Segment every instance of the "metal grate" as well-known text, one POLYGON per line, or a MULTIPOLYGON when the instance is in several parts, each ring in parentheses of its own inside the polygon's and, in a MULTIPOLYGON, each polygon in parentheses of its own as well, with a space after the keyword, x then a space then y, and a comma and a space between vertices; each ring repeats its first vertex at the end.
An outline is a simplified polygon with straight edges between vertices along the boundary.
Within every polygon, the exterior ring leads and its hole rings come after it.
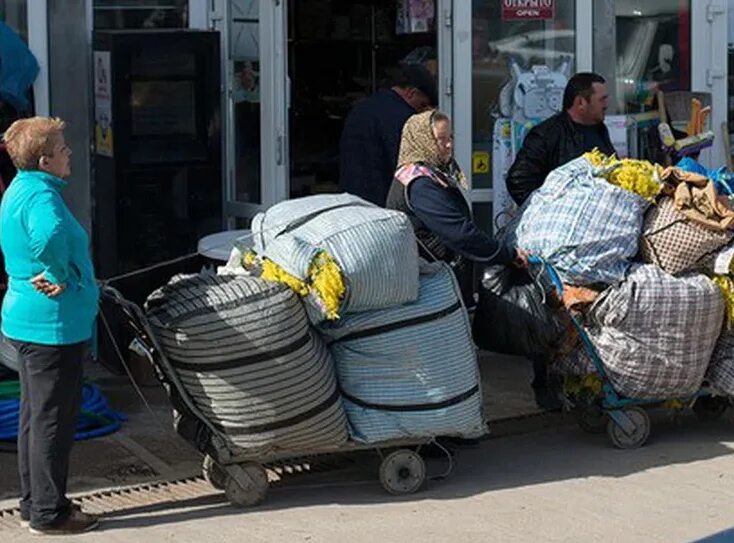
MULTIPOLYGON (((85 512, 102 516, 127 510, 219 494, 222 492, 215 489, 200 477, 152 483, 95 492, 73 497, 73 501, 82 506, 85 512)), ((16 507, 7 509, 0 509, 0 529, 18 529, 20 525, 20 510, 16 507)))
MULTIPOLYGON (((72 501, 78 504, 88 513, 103 516, 151 506, 223 494, 220 490, 215 489, 201 477, 190 477, 176 480, 141 484, 99 491, 73 496, 72 501)), ((304 457, 266 464, 270 487, 280 486, 285 480, 304 475, 341 469, 354 464, 354 459, 341 456, 320 458, 316 462, 314 458, 304 457)), ((0 530, 20 528, 20 512, 17 507, 0 509, 0 530)))

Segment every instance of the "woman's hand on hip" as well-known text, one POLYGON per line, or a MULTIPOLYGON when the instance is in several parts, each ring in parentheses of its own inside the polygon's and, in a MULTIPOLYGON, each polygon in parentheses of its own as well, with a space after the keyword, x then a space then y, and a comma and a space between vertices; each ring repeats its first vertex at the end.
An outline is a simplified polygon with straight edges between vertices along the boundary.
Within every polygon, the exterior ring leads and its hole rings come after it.
POLYGON ((65 284, 58 284, 52 283, 46 279, 44 271, 36 276, 30 279, 30 281, 36 290, 50 297, 55 297, 61 294, 65 290, 66 286, 65 284))

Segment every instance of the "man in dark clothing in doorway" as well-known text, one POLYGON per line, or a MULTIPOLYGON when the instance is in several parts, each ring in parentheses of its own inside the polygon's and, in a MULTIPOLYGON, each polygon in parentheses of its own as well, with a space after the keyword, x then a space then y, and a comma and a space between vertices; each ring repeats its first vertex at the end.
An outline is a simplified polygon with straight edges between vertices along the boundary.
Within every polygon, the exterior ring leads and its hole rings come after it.
POLYGON ((403 125, 411 115, 437 105, 437 94, 435 78, 423 64, 403 64, 391 88, 377 90, 375 94, 354 106, 347 117, 340 141, 340 190, 359 196, 380 206, 384 205, 396 168, 403 125))
POLYGON ((518 205, 522 204, 532 192, 541 186, 550 171, 595 148, 608 155, 615 152, 604 121, 608 97, 604 78, 596 73, 585 72, 575 74, 569 81, 564 91, 563 106, 564 110, 542 122, 529 131, 507 175, 506 183, 509 194, 518 205))

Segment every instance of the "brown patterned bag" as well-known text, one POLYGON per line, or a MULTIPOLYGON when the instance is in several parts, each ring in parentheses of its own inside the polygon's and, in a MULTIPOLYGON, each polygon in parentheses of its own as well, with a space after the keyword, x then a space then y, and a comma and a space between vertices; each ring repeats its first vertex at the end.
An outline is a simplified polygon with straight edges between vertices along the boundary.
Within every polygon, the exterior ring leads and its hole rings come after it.
POLYGON ((734 232, 727 230, 717 230, 705 227, 692 221, 677 209, 672 199, 667 197, 660 200, 659 204, 650 208, 646 215, 640 245, 641 254, 645 262, 656 264, 666 272, 674 274, 701 267, 719 250, 730 242, 734 236, 734 232))

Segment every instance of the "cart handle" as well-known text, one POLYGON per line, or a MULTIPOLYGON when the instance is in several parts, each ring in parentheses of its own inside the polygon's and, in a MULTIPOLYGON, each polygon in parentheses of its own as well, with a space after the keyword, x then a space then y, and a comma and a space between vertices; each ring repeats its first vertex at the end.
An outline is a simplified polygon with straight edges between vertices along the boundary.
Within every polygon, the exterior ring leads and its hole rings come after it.
POLYGON ((559 296, 562 296, 564 290, 562 281, 554 268, 550 265, 541 257, 534 255, 530 255, 527 260, 529 264, 541 266, 541 273, 546 272, 553 284, 559 296))

